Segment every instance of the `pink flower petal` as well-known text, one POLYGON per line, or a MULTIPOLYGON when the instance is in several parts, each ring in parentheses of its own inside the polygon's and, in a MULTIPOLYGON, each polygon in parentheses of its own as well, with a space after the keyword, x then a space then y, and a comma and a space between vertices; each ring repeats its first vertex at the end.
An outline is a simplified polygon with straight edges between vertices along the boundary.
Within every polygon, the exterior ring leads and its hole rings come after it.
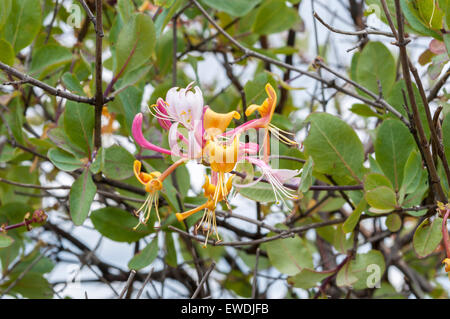
POLYGON ((166 149, 157 146, 147 141, 143 135, 142 130, 143 113, 137 113, 133 121, 132 128, 132 134, 137 144, 144 148, 157 152, 172 155, 172 152, 166 149))

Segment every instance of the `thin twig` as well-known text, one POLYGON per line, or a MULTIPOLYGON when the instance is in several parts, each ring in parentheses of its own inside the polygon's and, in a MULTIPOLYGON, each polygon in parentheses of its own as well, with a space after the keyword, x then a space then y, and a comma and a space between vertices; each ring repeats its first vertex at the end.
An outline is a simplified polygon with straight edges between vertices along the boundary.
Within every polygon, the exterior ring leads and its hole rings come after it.
POLYGON ((216 264, 213 260, 210 266, 201 280, 197 288, 191 298, 191 299, 195 299, 197 297, 201 290, 204 284, 208 278, 210 274, 214 268, 216 264))

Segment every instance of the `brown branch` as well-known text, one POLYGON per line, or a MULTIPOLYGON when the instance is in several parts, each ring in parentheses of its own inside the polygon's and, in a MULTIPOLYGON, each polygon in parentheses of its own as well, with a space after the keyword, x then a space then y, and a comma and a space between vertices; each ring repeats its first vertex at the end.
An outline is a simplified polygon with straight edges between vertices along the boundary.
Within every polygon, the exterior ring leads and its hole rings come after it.
POLYGON ((103 97, 102 80, 102 41, 103 37, 102 10, 102 0, 95 0, 96 6, 96 25, 95 32, 96 30, 95 53, 95 85, 96 89, 95 100, 94 142, 94 149, 96 150, 100 149, 102 144, 101 137, 101 118, 104 101, 103 97))
POLYGON ((1 62, 0 63, 0 69, 13 76, 19 79, 22 84, 25 83, 38 87, 45 91, 54 96, 60 97, 77 102, 89 104, 93 105, 95 99, 77 95, 63 90, 55 88, 47 84, 29 76, 1 62))
POLYGON ((404 36, 404 26, 403 15, 401 11, 399 0, 395 0, 398 28, 398 44, 400 51, 400 58, 405 82, 414 120, 414 123, 417 129, 420 141, 420 146, 423 151, 425 161, 429 170, 431 182, 431 186, 434 190, 440 201, 446 201, 446 197, 444 192, 440 183, 440 179, 433 161, 429 146, 420 117, 418 107, 415 99, 410 72, 406 47, 407 43, 404 36))

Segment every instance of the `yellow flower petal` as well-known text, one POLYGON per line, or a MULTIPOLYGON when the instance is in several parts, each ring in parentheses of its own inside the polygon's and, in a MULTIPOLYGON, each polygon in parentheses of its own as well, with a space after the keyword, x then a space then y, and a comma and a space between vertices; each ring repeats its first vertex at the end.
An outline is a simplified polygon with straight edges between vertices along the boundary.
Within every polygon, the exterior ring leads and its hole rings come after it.
POLYGON ((205 113, 203 122, 205 130, 209 137, 213 137, 223 133, 229 125, 232 119, 240 119, 240 115, 238 112, 234 111, 227 113, 218 113, 214 111, 210 108, 208 108, 205 113))
POLYGON ((446 264, 445 265, 445 270, 446 272, 450 272, 450 258, 445 258, 442 263, 446 264))
POLYGON ((246 110, 246 114, 247 116, 251 115, 256 109, 260 113, 261 117, 266 117, 267 119, 267 124, 271 121, 274 111, 276 107, 277 100, 277 96, 275 91, 273 87, 272 87, 270 83, 267 83, 265 87, 266 92, 268 96, 260 106, 254 104, 249 106, 246 110))
POLYGON ((231 145, 224 145, 219 143, 215 141, 208 141, 205 150, 209 158, 209 162, 212 170, 216 172, 223 173, 227 173, 233 170, 236 164, 239 150, 239 136, 236 136, 231 145))

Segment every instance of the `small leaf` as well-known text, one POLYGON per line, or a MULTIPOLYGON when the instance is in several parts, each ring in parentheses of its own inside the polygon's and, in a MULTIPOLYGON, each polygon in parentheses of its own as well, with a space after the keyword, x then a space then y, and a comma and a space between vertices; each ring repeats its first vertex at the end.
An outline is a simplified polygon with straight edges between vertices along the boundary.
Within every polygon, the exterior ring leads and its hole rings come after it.
POLYGON ((155 237, 143 250, 138 253, 129 261, 128 266, 129 269, 139 270, 149 265, 156 259, 158 252, 158 237, 155 237))
POLYGON ((351 286, 355 289, 361 289, 374 288, 375 286, 381 279, 385 270, 385 263, 383 255, 379 250, 372 250, 367 253, 361 254, 357 254, 355 259, 345 265, 339 272, 336 280, 338 286, 351 286))
MULTIPOLYGON (((406 19, 412 29, 421 35, 430 36, 442 41, 442 36, 437 32, 433 30, 429 27, 428 22, 423 21, 423 20, 418 9, 415 5, 416 5, 416 1, 412 0, 400 0, 401 8, 406 19)), ((423 1, 428 1, 426 0, 420 0, 423 1)))
POLYGON ((402 221, 399 215, 394 213, 388 216, 385 222, 388 229, 392 232, 396 232, 400 229, 402 225, 402 221))
POLYGON ((364 104, 353 104, 351 108, 350 107, 350 111, 358 115, 365 117, 373 117, 382 118, 382 116, 373 111, 368 105, 364 104))
POLYGON ((271 185, 267 183, 261 182, 259 182, 253 186, 249 187, 238 188, 237 191, 243 196, 252 200, 264 203, 273 202, 277 201, 273 190, 271 185))
POLYGON ((14 239, 6 234, 0 233, 0 248, 5 248, 11 246, 14 241, 14 239))
POLYGON ((10 66, 12 66, 14 63, 15 55, 12 46, 6 41, 2 39, 0 39, 0 62, 2 62, 10 66))
POLYGON ((441 228, 443 219, 437 216, 431 223, 429 219, 424 220, 419 226, 416 231, 413 238, 413 243, 414 249, 416 253, 419 258, 425 258, 431 254, 437 247, 440 243, 442 239, 442 233, 441 228))
POLYGON ((78 226, 82 225, 84 221, 88 216, 91 205, 96 193, 97 188, 93 181, 92 182, 92 177, 89 171, 85 170, 77 179, 73 184, 70 191, 69 198, 70 213, 73 223, 78 226))
POLYGON ((353 231, 357 224, 362 213, 367 207, 367 203, 365 199, 361 199, 361 200, 355 208, 351 215, 347 218, 343 225, 342 229, 345 233, 349 233, 353 231))
POLYGON ((397 205, 395 192, 391 188, 384 186, 380 186, 369 191, 365 192, 365 198, 368 204, 372 207, 376 209, 386 211, 390 211, 394 210, 397 205))
POLYGON ((60 149, 56 148, 53 148, 48 151, 47 155, 51 162, 58 168, 65 171, 73 171, 82 167, 85 164, 71 154, 60 149))
POLYGON ((312 180, 313 164, 314 166, 313 160, 311 156, 309 156, 303 167, 300 179, 300 183, 298 191, 300 193, 305 193, 308 191, 312 184, 312 180))
POLYGON ((80 82, 76 76, 77 75, 67 72, 62 76, 62 80, 67 89, 76 94, 83 96, 85 95, 83 88, 80 83, 80 82))
POLYGON ((332 275, 332 273, 326 272, 320 272, 304 268, 306 269, 302 269, 299 273, 294 276, 288 278, 287 280, 290 285, 292 285, 297 288, 309 289, 315 287, 320 282, 324 279, 332 275))

